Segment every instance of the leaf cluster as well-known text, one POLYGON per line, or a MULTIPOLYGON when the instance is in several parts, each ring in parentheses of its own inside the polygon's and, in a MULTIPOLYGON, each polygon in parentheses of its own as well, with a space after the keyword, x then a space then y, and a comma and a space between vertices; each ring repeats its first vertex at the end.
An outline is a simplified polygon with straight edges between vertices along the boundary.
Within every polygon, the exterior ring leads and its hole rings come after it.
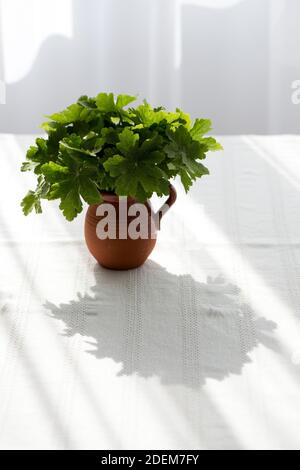
POLYGON ((83 203, 94 204, 101 202, 101 190, 112 191, 119 195, 130 196, 142 202, 151 197, 154 192, 160 196, 168 194, 170 180, 178 175, 187 192, 195 180, 209 173, 202 162, 210 151, 222 150, 221 145, 212 137, 205 136, 211 129, 211 121, 206 119, 197 119, 192 123, 190 116, 178 109, 174 112, 169 112, 162 108, 153 108, 145 101, 137 107, 128 107, 137 97, 126 95, 120 95, 116 97, 111 93, 100 93, 95 97, 81 96, 78 101, 62 111, 49 116, 47 121, 41 126, 47 134, 46 138, 37 138, 35 144, 28 149, 25 162, 22 164, 21 171, 33 171, 37 177, 37 186, 35 191, 29 191, 21 203, 25 216, 34 209, 38 214, 42 211, 41 200, 60 199, 60 208, 67 220, 72 220, 82 211, 83 203))

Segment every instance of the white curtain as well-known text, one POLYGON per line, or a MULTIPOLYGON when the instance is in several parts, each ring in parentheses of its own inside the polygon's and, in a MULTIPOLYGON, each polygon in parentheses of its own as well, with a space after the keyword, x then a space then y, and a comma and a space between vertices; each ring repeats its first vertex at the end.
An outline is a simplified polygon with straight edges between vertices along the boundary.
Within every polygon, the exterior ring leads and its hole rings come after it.
POLYGON ((78 96, 84 93, 92 95, 104 90, 120 92, 138 93, 141 99, 145 97, 155 104, 162 104, 170 108, 181 107, 195 116, 205 116, 213 119, 216 134, 266 133, 299 133, 300 107, 292 103, 292 83, 300 77, 300 29, 298 23, 300 12, 300 0, 51 0, 0 0, 0 78, 6 82, 6 104, 0 105, 0 132, 15 133, 36 133, 44 114, 49 114, 75 101, 78 96))

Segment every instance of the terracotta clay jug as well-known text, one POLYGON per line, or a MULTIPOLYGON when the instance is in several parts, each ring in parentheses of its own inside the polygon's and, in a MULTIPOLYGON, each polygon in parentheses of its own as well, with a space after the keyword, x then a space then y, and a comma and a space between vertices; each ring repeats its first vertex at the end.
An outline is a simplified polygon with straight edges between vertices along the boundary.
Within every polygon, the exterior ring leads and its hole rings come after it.
MULTIPOLYGON (((109 192, 101 191, 103 201, 99 204, 92 205, 88 208, 85 219, 85 238, 87 246, 90 252, 99 263, 104 267, 117 270, 124 270, 136 268, 140 266, 146 261, 153 249, 156 243, 157 231, 160 227, 161 218, 174 203, 176 199, 176 189, 170 184, 170 192, 168 200, 158 212, 154 213, 153 209, 149 200, 139 206, 145 216, 143 220, 146 220, 146 233, 145 228, 142 236, 138 238, 132 238, 130 230, 131 223, 136 224, 137 220, 137 216, 132 214, 139 203, 136 199, 130 197, 126 198, 122 198, 113 193, 109 192), (99 226, 102 228, 109 219, 110 231, 105 233, 101 232, 99 238, 99 226), (108 220, 108 212, 111 216, 108 220)), ((140 229, 139 225, 135 228, 140 229)))

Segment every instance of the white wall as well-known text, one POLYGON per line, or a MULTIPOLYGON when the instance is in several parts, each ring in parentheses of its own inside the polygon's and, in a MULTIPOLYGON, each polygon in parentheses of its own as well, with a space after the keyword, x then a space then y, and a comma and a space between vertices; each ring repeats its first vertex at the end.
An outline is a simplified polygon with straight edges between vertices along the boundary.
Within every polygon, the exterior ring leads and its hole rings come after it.
POLYGON ((36 132, 44 114, 48 114, 67 105, 84 93, 92 95, 104 90, 120 92, 139 93, 141 98, 147 97, 151 102, 173 108, 179 105, 194 116, 212 117, 216 134, 258 133, 299 133, 300 106, 293 105, 291 99, 291 83, 300 78, 300 0, 51 0, 0 0, 0 79, 4 77, 6 84, 6 105, 0 105, 0 132, 36 132))

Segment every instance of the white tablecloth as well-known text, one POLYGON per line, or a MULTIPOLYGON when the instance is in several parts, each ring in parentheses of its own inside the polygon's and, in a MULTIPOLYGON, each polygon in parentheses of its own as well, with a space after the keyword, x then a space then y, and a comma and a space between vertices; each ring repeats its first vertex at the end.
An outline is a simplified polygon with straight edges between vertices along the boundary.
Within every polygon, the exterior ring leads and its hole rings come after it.
POLYGON ((114 272, 99 268, 87 251, 83 239, 83 216, 72 223, 65 222, 55 203, 44 205, 44 215, 23 217, 18 203, 25 193, 33 185, 33 176, 17 172, 26 148, 33 140, 32 136, 1 135, 0 140, 0 199, 1 207, 0 242, 0 449, 12 449, 300 449, 300 136, 220 138, 225 148, 224 154, 211 154, 208 164, 212 175, 197 182, 188 196, 179 190, 178 201, 163 221, 159 240, 150 260, 140 269, 127 272, 114 272))

